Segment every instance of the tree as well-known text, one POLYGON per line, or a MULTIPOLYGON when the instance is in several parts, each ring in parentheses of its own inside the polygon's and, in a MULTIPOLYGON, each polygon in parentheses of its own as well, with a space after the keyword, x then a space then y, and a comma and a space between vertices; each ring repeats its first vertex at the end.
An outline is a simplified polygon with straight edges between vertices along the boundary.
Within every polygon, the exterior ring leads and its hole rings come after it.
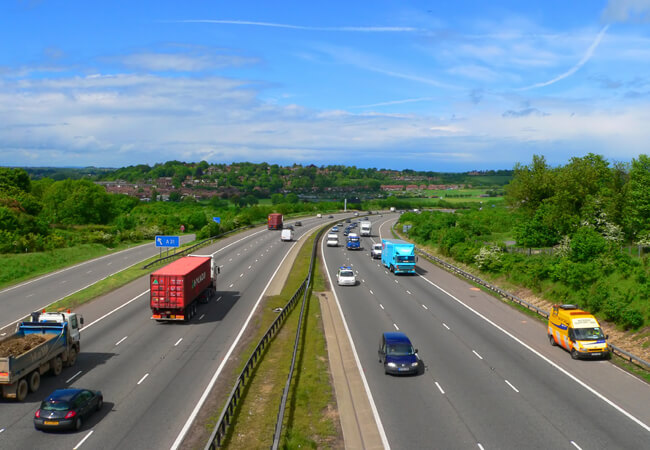
POLYGON ((31 183, 29 175, 24 169, 16 168, 18 169, 6 168, 0 167, 0 189, 15 188, 25 192, 30 192, 31 188, 31 183))
POLYGON ((547 165, 544 156, 534 155, 532 164, 529 166, 522 165, 518 163, 515 165, 513 178, 510 183, 506 187, 506 199, 509 203, 522 209, 532 215, 541 204, 545 200, 553 196, 555 192, 554 171, 547 165))
POLYGON ((169 201, 175 202, 179 202, 180 201, 182 196, 180 191, 176 190, 172 190, 169 195, 169 201))
POLYGON ((53 183, 44 194, 43 202, 45 206, 45 213, 54 222, 69 224, 106 224, 113 218, 113 210, 110 196, 103 187, 95 184, 88 180, 74 180, 68 179, 53 183))
POLYGON ((629 181, 626 187, 624 196, 623 219, 626 227, 626 231, 632 236, 636 236, 643 232, 650 231, 650 156, 642 154, 638 159, 633 159, 629 176, 629 181))
POLYGON ((271 203, 274 205, 281 203, 283 203, 285 199, 284 200, 284 195, 279 193, 277 193, 271 195, 271 203))

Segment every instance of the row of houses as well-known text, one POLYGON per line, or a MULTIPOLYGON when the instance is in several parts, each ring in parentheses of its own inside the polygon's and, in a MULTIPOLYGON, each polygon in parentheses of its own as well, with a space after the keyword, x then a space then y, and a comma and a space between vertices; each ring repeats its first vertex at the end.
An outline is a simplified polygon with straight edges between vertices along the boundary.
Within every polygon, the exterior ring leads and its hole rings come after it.
POLYGON ((411 185, 381 185, 381 190, 386 191, 410 191, 433 190, 456 190, 465 188, 465 185, 461 184, 455 185, 433 184, 425 185, 426 184, 418 185, 413 184, 411 185))

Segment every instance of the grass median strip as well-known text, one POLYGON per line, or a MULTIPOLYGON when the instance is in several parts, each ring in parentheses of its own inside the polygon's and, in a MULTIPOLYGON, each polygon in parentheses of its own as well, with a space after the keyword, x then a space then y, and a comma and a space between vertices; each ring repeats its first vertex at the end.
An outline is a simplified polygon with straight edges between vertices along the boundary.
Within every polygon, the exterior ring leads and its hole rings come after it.
MULTIPOLYGON (((318 299, 310 295, 306 306, 299 352, 285 415, 285 425, 283 429, 283 448, 331 448, 333 442, 339 442, 340 437, 337 431, 337 420, 336 404, 330 381, 327 355, 318 299)), ((283 389, 287 379, 300 312, 299 303, 292 311, 263 354, 243 392, 242 397, 224 442, 224 447, 238 449, 271 447, 275 425, 283 389)), ((250 355, 257 344, 277 315, 272 309, 285 305, 306 277, 314 239, 313 234, 299 251, 290 274, 280 295, 271 297, 266 300, 256 321, 255 328, 257 332, 243 355, 250 355)), ((209 422, 213 427, 221 412, 220 408, 209 422)), ((315 278, 315 285, 322 286, 324 281, 315 278)), ((242 359, 237 376, 247 361, 242 359)), ((320 277, 318 267, 313 276, 320 277)))

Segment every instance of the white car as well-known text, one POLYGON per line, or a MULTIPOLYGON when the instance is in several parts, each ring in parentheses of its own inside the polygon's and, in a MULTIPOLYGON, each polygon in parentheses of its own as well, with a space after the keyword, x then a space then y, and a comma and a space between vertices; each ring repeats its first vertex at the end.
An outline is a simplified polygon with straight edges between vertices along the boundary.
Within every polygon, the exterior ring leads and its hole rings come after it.
POLYGON ((343 266, 338 269, 337 274, 337 281, 338 285, 343 286, 343 285, 354 286, 356 285, 356 277, 351 267, 343 266))
POLYGON ((382 251, 382 244, 380 243, 375 243, 377 244, 373 244, 371 251, 371 257, 374 259, 381 259, 382 251))
POLYGON ((337 247, 339 242, 338 237, 339 236, 335 233, 329 233, 327 236, 327 238, 326 245, 330 247, 337 247))

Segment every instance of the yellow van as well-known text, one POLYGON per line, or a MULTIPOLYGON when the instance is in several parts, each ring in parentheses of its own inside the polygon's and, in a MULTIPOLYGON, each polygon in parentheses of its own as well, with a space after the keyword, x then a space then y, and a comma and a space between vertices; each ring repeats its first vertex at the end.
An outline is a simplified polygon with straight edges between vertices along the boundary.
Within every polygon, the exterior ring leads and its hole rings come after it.
POLYGON ((599 323, 593 315, 581 310, 576 305, 553 305, 549 318, 547 334, 552 346, 560 345, 570 352, 572 359, 587 358, 606 358, 610 356, 607 342, 608 336, 604 335, 599 323))

